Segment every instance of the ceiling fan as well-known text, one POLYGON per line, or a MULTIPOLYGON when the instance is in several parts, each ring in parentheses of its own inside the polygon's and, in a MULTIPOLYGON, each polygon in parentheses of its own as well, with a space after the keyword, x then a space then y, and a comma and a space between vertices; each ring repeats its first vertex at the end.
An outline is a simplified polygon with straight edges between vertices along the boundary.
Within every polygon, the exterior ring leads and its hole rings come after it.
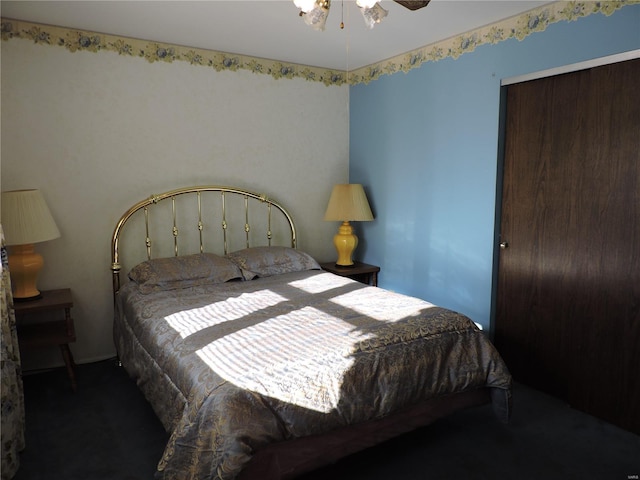
POLYGON ((427 6, 429 4, 430 0, 423 1, 401 0, 393 0, 397 3, 409 9, 410 10, 414 10, 414 11, 427 6))
MULTIPOLYGON (((331 4, 331 0, 293 0, 294 4, 300 9, 300 15, 309 26, 316 30, 324 30, 325 25, 331 4)), ((380 4, 378 0, 356 0, 356 5, 359 7, 368 28, 372 28, 386 17, 388 13, 380 4)), ((392 0, 410 10, 414 11, 427 6, 431 0, 416 1, 418 0, 392 0)), ((342 29, 345 23, 341 23, 342 29)))

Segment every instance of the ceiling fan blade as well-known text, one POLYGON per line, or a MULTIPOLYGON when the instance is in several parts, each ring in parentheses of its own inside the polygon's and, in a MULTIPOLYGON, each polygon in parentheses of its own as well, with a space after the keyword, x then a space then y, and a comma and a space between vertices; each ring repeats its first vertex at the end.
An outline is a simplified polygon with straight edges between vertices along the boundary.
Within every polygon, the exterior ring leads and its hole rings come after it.
POLYGON ((397 3, 409 9, 414 11, 427 6, 429 4, 430 0, 423 1, 401 0, 393 0, 397 3))

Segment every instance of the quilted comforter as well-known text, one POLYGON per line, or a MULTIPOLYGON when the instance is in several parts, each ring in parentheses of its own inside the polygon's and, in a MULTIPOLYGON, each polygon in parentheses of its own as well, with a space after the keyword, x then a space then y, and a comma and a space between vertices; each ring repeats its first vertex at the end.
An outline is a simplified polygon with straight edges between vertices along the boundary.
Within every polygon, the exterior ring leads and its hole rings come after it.
POLYGON ((325 272, 310 270, 250 280, 143 293, 131 282, 119 292, 114 333, 119 356, 130 375, 134 377, 171 436, 155 474, 160 479, 234 479, 256 450, 269 444, 323 432, 375 418, 432 397, 490 386, 505 394, 498 397, 508 402, 511 378, 498 352, 471 320, 462 315, 417 299, 366 285, 325 272))

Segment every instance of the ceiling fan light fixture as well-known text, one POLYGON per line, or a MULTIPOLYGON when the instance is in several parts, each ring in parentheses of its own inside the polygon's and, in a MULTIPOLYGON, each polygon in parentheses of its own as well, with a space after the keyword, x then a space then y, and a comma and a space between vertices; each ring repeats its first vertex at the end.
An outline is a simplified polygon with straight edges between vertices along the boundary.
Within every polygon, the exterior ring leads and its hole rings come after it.
POLYGON ((388 15, 388 11, 383 8, 377 1, 373 6, 369 8, 365 7, 360 7, 361 12, 363 16, 366 25, 370 30, 377 24, 381 23, 381 21, 388 15))
POLYGON ((375 4, 378 3, 378 0, 356 0, 356 3, 359 7, 364 8, 370 8, 374 7, 375 4))
POLYGON ((314 6, 311 10, 302 13, 303 19, 307 25, 311 26, 314 30, 323 31, 325 28, 327 18, 329 13, 330 5, 330 0, 317 0, 314 2, 314 6))
POLYGON ((305 13, 312 11, 314 9, 316 2, 316 0, 293 0, 295 6, 305 13))
MULTIPOLYGON (((293 0, 294 5, 300 9, 300 14, 306 24, 316 30, 324 31, 331 4, 331 0, 293 0)), ((355 2, 362 14, 367 27, 371 29, 388 15, 388 11, 381 6, 378 0, 356 0, 355 2)), ((341 22, 341 29, 345 25, 341 22)))

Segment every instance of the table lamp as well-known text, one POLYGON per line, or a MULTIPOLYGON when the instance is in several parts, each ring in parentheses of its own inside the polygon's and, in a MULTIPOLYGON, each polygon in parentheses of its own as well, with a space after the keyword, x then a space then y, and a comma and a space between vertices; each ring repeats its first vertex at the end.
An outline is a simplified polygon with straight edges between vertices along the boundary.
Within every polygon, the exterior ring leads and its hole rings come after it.
POLYGON ((324 218, 325 221, 341 221, 342 223, 339 228, 338 232, 334 237, 334 245, 338 253, 337 266, 346 267, 350 267, 354 266, 352 255, 358 243, 358 237, 353 233, 353 229, 349 222, 352 221, 370 221, 374 218, 372 213, 365 192, 361 184, 337 184, 333 188, 324 218))
POLYGON ((44 264, 42 256, 34 250, 34 244, 51 240, 60 237, 60 233, 45 201, 38 189, 1 192, 1 220, 5 235, 5 242, 9 249, 9 269, 12 282, 14 301, 26 301, 40 298, 40 292, 37 288, 37 278, 44 264))

